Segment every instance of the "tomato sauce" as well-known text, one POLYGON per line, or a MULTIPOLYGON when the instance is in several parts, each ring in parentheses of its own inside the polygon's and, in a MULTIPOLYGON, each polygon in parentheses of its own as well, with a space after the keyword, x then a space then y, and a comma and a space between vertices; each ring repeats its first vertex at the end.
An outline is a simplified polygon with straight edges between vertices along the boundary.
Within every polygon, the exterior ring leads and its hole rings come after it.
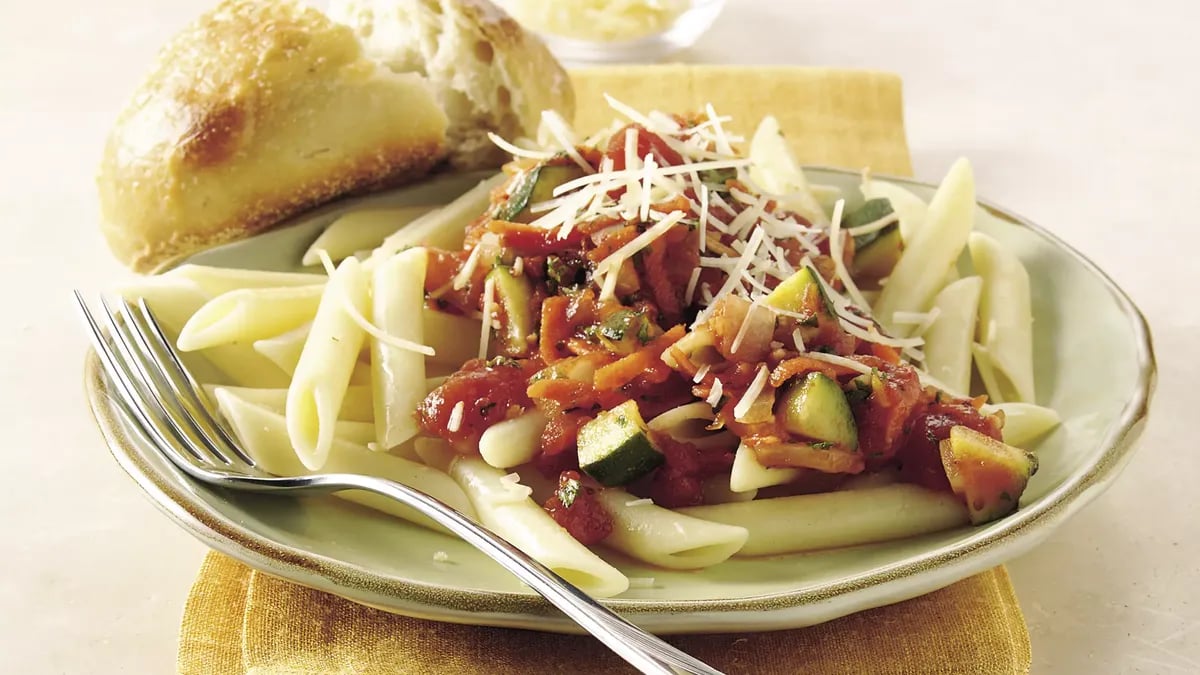
POLYGON ((489 365, 481 360, 476 359, 465 363, 462 369, 452 375, 421 402, 417 410, 418 421, 423 431, 446 440, 458 452, 475 454, 479 438, 486 429, 496 423, 514 417, 533 405, 526 393, 528 374, 522 367, 510 365, 489 365), (464 404, 461 419, 456 429, 449 429, 454 409, 460 401, 464 404))
POLYGON ((596 499, 594 491, 580 484, 580 475, 574 471, 564 471, 559 478, 559 486, 554 495, 544 504, 544 508, 558 524, 568 531, 579 542, 586 545, 598 543, 611 534, 613 526, 611 517, 600 502, 596 499))

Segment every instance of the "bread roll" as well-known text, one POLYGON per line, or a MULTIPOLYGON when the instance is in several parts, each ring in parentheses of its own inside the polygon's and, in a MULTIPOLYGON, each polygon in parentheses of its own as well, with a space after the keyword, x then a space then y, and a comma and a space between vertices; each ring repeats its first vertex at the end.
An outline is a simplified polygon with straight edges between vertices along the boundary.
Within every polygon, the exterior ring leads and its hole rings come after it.
POLYGON ((451 164, 461 170, 501 165, 508 157, 486 137, 490 130, 507 139, 536 136, 542 110, 555 109, 569 122, 574 114, 574 94, 568 75, 539 39, 523 30, 517 23, 488 0, 330 0, 329 16, 354 28, 369 55, 398 72, 418 72, 427 76, 450 121, 448 144, 451 164))
POLYGON ((367 58, 353 32, 317 11, 283 0, 226 0, 194 22, 162 50, 156 67, 119 117, 106 145, 98 178, 104 233, 117 257, 138 271, 149 271, 178 256, 253 233, 305 209, 344 193, 398 182, 424 173, 445 157, 447 119, 423 77, 396 73, 367 58))

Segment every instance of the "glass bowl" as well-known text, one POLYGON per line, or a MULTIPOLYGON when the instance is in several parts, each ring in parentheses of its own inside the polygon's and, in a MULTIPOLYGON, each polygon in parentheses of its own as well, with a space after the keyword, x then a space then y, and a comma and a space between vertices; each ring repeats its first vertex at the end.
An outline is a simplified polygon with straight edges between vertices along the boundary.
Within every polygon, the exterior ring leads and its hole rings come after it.
POLYGON ((725 0, 496 0, 504 9, 526 28, 536 33, 559 60, 569 64, 622 63, 659 61, 673 53, 691 46, 709 29, 724 8, 725 0))

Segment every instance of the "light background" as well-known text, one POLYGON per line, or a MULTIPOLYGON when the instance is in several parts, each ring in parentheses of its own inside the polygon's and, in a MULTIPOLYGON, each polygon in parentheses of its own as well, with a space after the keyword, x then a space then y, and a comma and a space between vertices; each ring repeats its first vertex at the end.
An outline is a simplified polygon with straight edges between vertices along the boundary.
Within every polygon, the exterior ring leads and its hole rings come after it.
MULTIPOLYGON (((1114 487, 1039 548, 1010 566, 1033 638, 1035 673, 1200 673, 1200 452, 1197 441, 1200 372, 1194 352, 1200 330, 1200 229, 1197 188, 1200 162, 1200 86, 1196 4, 1185 1, 999 2, 844 0, 731 0, 720 24, 683 58, 707 62, 806 64, 887 69, 904 76, 909 135, 918 177, 935 181, 958 154, 971 157, 981 194, 1047 226, 1094 260, 1128 291, 1150 319, 1159 358, 1160 380, 1149 427, 1132 462, 1114 487)), ((205 7, 208 0, 66 0, 18 3, 6 0, 0 8, 0 272, 4 314, 0 335, 0 421, 6 470, 0 496, 0 669, 16 673, 161 673, 173 671, 178 618, 204 548, 156 511, 106 453, 85 409, 80 373, 85 341, 70 306, 70 288, 97 290, 124 276, 99 237, 92 177, 105 132, 164 40, 205 7)))

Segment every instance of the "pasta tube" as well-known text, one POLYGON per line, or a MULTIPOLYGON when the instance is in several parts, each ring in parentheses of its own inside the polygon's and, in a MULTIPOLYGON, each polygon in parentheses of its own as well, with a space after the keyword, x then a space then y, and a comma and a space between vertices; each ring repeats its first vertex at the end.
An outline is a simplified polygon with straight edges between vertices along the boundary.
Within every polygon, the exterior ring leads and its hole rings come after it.
MULTIPOLYGON (((425 392, 418 384, 425 381, 425 355, 372 338, 370 342, 371 369, 376 441, 382 449, 394 448, 412 439, 419 431, 414 413, 425 392)), ((386 334, 419 344, 424 340, 422 322, 411 320, 424 308, 424 282, 426 273, 427 255, 423 247, 404 251, 377 265, 372 275, 374 322, 386 334)))
POLYGON ((924 333, 925 369, 947 388, 949 392, 958 396, 966 396, 970 390, 972 346, 980 294, 983 282, 979 277, 968 277, 950 283, 935 296, 931 311, 936 311, 937 315, 924 333))
POLYGON ((753 491, 762 488, 789 483, 796 479, 801 473, 801 469, 793 468, 779 468, 763 466, 752 449, 744 445, 739 445, 736 452, 729 479, 729 488, 732 492, 739 493, 753 491))
POLYGON ((545 415, 536 409, 531 409, 520 416, 494 424, 486 429, 481 436, 479 442, 480 455, 488 465, 504 469, 518 466, 532 461, 540 449, 540 437, 547 423, 545 415))
POLYGON ((192 283, 211 298, 230 291, 251 288, 259 288, 318 285, 326 283, 327 277, 323 274, 292 273, 230 268, 188 264, 173 269, 163 274, 161 278, 175 280, 184 280, 192 283))
POLYGON ((1005 249, 994 239, 981 233, 971 233, 968 244, 972 262, 983 283, 979 306, 978 342, 985 347, 995 376, 995 391, 989 389, 989 394, 995 402, 1035 402, 1033 369, 1032 316, 1029 276, 1019 259, 1011 252, 1005 249))
POLYGON ((333 261, 339 261, 364 249, 372 249, 382 243, 388 236, 436 207, 429 205, 420 205, 378 209, 370 209, 350 212, 338 218, 325 228, 303 255, 301 265, 312 266, 321 264, 319 251, 325 251, 333 261))
POLYGON ((530 489, 505 479, 504 471, 490 466, 477 457, 457 456, 450 463, 449 472, 469 497, 482 524, 587 593, 596 597, 610 597, 624 592, 628 587, 628 578, 576 540, 545 511, 529 497, 530 489))
POLYGON ((712 522, 657 506, 648 500, 638 499, 623 490, 606 489, 598 491, 596 496, 612 519, 613 527, 611 534, 603 540, 603 544, 636 559, 668 569, 697 569, 711 566, 724 561, 736 553, 746 542, 749 533, 742 527, 712 522))
POLYGON ((329 280, 295 370, 286 401, 287 433, 298 457, 309 469, 318 470, 326 463, 333 440, 334 423, 353 374, 365 332, 352 319, 346 309, 347 302, 363 314, 369 313, 366 277, 357 259, 349 258, 340 265, 329 280))
POLYGON ((876 318, 894 335, 905 338, 911 331, 911 326, 897 325, 893 318, 896 312, 924 312, 942 286, 950 267, 956 264, 973 226, 976 206, 973 172, 969 163, 964 159, 959 159, 949 170, 930 203, 926 221, 902 254, 874 307, 876 318))
MULTIPOLYGON (((341 440, 334 440, 323 471, 374 476, 394 481, 422 491, 470 517, 475 517, 473 507, 459 485, 442 471, 386 453, 373 452, 358 444, 341 440)), ((308 475, 314 472, 300 462, 290 445, 285 417, 268 409, 240 399, 226 390, 218 389, 216 394, 221 412, 229 422, 243 449, 255 462, 258 467, 271 474, 282 476, 308 475)), ((392 499, 367 492, 350 490, 335 493, 341 497, 427 527, 442 529, 424 516, 392 499)))
POLYGON ((219 345, 256 341, 290 331, 312 320, 324 289, 324 285, 251 289, 241 289, 224 293, 208 301, 193 314, 180 333, 176 346, 182 351, 193 351, 219 345))
POLYGON ((746 543, 737 556, 755 556, 843 547, 903 538, 951 528, 969 523, 967 508, 952 494, 932 491, 915 485, 896 484, 880 487, 812 494, 679 509, 682 513, 707 520, 745 527, 749 533, 746 543))
POLYGON ((485 180, 450 203, 418 218, 385 239, 373 253, 368 264, 375 265, 407 247, 414 246, 428 246, 447 249, 454 249, 462 245, 466 226, 489 208, 490 191, 507 181, 507 174, 500 173, 495 176, 485 180))
POLYGON ((1002 432, 1004 442, 1015 447, 1027 448, 1033 442, 1059 425, 1061 421, 1059 414, 1053 409, 1029 403, 1011 402, 984 406, 985 412, 992 413, 998 411, 1003 412, 1005 420, 1002 432))
MULTIPOLYGON (((205 392, 211 397, 215 397, 216 388, 227 389, 233 396, 282 414, 285 410, 287 393, 287 388, 258 388, 208 385, 204 385, 205 392)), ((369 388, 364 386, 352 386, 347 389, 338 417, 339 420, 358 422, 373 422, 373 410, 371 392, 369 388)))

